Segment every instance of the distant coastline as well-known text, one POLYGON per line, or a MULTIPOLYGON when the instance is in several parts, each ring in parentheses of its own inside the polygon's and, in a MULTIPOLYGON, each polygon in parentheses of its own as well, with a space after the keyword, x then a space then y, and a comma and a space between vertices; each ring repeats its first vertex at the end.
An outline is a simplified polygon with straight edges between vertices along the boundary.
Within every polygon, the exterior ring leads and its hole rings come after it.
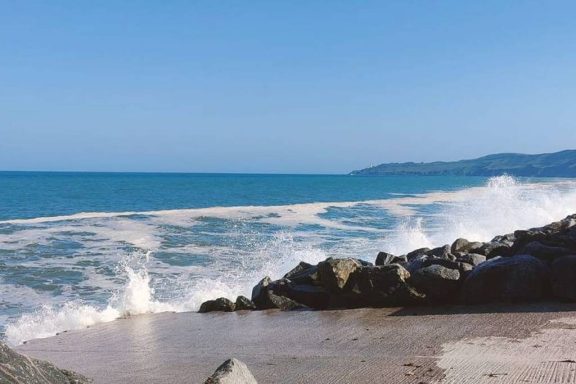
POLYGON ((521 177, 576 177, 576 150, 567 150, 554 153, 533 155, 512 153, 494 154, 475 159, 446 162, 416 163, 412 162, 400 163, 387 163, 351 172, 350 175, 387 176, 409 175, 420 176, 484 176, 488 177, 506 174, 521 177))

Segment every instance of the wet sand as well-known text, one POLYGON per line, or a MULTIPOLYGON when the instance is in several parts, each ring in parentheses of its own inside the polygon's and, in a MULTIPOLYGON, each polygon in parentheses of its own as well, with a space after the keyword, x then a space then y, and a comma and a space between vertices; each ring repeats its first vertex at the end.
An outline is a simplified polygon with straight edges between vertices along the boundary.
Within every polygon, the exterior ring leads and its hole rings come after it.
POLYGON ((19 352, 53 362, 60 367, 74 370, 94 379, 96 383, 202 383, 226 358, 235 357, 245 362, 260 383, 528 383, 576 383, 576 305, 550 303, 529 305, 425 308, 407 309, 366 309, 316 312, 252 312, 200 314, 190 313, 146 315, 99 325, 86 330, 69 332, 51 338, 35 340, 17 348, 19 352))

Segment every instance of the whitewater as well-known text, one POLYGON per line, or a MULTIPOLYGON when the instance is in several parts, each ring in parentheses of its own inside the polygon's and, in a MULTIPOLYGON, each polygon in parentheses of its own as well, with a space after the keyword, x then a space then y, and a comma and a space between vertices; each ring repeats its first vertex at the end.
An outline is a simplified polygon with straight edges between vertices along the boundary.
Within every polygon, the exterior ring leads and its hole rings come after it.
POLYGON ((63 332, 145 313, 195 311, 203 301, 223 296, 233 299, 240 294, 250 296, 251 289, 263 276, 280 277, 300 261, 316 263, 328 257, 355 257, 373 262, 378 250, 401 254, 416 248, 440 246, 460 237, 475 241, 486 241, 499 234, 546 224, 576 212, 576 180, 518 180, 508 176, 499 176, 472 185, 444 190, 440 189, 418 193, 390 193, 384 198, 341 201, 308 202, 288 204, 222 206, 176 209, 77 212, 63 215, 11 218, 0 221, 0 253, 3 259, 0 269, 0 288, 3 304, 0 308, 0 319, 5 340, 13 345, 63 332))

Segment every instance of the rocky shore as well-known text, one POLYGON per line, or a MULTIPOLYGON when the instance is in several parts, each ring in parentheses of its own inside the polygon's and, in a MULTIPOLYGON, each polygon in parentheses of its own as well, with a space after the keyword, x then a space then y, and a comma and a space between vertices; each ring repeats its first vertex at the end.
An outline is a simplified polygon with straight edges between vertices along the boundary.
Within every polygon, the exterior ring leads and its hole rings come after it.
POLYGON ((470 304, 531 302, 548 299, 567 301, 576 301, 576 214, 545 226, 498 236, 488 242, 471 242, 465 239, 457 239, 453 243, 432 249, 424 248, 415 250, 405 255, 395 255, 381 251, 377 256, 374 264, 358 259, 349 258, 341 259, 329 258, 315 265, 302 262, 280 279, 274 281, 269 277, 265 277, 253 288, 251 300, 240 295, 235 302, 224 298, 204 302, 198 312, 277 309, 286 310, 314 309, 319 310, 370 307, 389 307, 444 304, 470 304))

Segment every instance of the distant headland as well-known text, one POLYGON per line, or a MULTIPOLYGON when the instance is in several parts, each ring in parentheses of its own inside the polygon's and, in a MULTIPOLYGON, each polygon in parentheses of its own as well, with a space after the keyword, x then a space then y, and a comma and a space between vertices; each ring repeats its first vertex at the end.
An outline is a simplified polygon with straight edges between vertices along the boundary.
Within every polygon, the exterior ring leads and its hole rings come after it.
POLYGON ((400 163, 387 163, 351 172, 352 175, 388 176, 399 175, 438 176, 495 176, 503 174, 524 177, 576 177, 576 150, 565 150, 555 153, 531 155, 527 154, 506 153, 489 155, 475 159, 446 162, 416 163, 412 162, 400 163))

